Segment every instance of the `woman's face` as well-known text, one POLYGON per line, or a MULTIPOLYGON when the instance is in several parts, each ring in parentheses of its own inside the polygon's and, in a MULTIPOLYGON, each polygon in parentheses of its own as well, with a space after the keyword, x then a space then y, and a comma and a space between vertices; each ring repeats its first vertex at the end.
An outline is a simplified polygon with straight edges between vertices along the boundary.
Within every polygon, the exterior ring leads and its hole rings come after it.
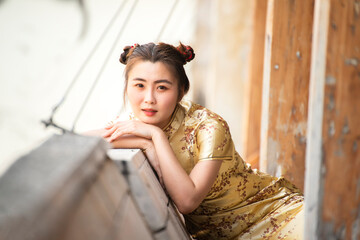
POLYGON ((155 125, 161 128, 165 127, 168 123, 175 108, 178 100, 178 82, 166 65, 160 62, 153 63, 148 61, 140 61, 133 66, 128 75, 128 80, 126 93, 135 116, 144 123, 155 125))

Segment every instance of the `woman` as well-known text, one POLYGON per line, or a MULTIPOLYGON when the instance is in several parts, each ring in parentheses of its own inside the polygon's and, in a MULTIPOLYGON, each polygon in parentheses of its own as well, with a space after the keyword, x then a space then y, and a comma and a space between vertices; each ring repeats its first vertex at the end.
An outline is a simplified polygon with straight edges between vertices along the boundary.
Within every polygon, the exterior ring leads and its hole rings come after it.
POLYGON ((194 53, 191 47, 180 44, 177 48, 164 43, 156 44, 151 43, 126 47, 120 58, 121 63, 126 64, 125 73, 125 94, 130 104, 134 115, 132 120, 112 122, 103 131, 102 136, 112 143, 114 148, 141 148, 158 174, 163 185, 179 210, 184 216, 187 228, 195 239, 302 239, 302 220, 303 196, 296 187, 283 178, 276 178, 251 169, 241 158, 235 150, 227 123, 218 115, 199 105, 182 99, 189 89, 189 82, 183 66, 194 58, 194 53))

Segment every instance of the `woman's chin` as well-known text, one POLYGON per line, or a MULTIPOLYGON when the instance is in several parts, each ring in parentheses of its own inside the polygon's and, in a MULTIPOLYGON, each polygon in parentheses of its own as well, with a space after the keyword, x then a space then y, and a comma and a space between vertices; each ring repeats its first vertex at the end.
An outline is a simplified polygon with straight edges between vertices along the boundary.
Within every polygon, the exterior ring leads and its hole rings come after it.
POLYGON ((142 116, 139 120, 147 124, 153 125, 161 128, 165 126, 165 124, 166 126, 169 120, 165 121, 159 121, 159 119, 155 119, 154 117, 142 116))
POLYGON ((148 124, 157 126, 159 123, 156 121, 149 119, 144 118, 140 119, 142 122, 148 124))

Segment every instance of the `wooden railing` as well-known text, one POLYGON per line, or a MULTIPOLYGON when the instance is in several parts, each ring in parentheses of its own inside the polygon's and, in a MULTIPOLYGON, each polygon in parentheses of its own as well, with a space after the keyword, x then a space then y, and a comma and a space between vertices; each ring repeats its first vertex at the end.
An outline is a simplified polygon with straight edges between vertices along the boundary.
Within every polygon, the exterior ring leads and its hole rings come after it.
POLYGON ((0 179, 0 240, 18 240, 31 239, 42 240, 57 239, 61 240, 74 239, 78 240, 121 239, 191 239, 184 226, 181 216, 163 190, 141 150, 131 149, 109 149, 107 143, 100 138, 66 134, 61 136, 55 135, 39 147, 27 155, 17 160, 0 179))

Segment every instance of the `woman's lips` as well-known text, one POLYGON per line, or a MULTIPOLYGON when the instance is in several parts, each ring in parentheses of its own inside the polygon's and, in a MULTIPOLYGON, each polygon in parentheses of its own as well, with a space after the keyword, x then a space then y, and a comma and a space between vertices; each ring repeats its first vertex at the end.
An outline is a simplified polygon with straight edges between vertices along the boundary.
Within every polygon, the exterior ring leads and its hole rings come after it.
POLYGON ((156 110, 152 109, 142 109, 142 110, 146 116, 153 116, 158 112, 156 110))

